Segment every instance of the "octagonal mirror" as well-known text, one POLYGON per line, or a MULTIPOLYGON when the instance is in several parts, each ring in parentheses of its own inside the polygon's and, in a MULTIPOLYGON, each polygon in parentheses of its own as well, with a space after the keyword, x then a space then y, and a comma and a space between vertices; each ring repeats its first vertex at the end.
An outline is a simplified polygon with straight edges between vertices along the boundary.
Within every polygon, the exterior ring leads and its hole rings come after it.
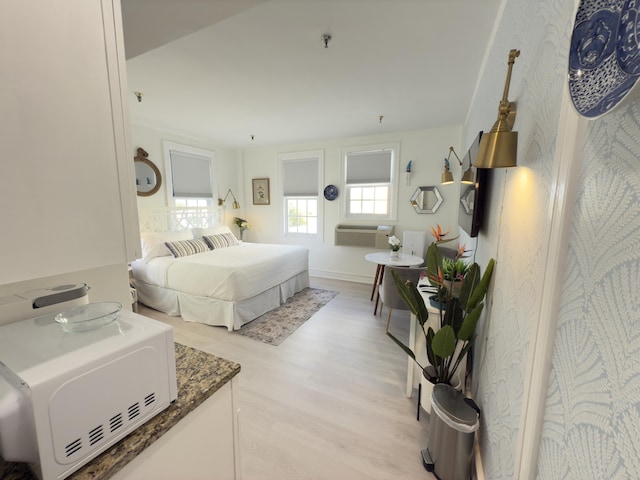
POLYGON ((444 200, 436 186, 419 186, 416 190, 410 200, 412 205, 417 213, 422 214, 430 214, 435 213, 444 200))

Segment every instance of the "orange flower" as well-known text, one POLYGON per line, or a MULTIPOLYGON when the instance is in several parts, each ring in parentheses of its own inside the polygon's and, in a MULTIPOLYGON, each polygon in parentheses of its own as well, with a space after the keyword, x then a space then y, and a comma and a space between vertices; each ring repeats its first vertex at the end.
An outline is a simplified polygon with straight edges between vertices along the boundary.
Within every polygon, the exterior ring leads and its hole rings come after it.
POLYGON ((463 257, 466 251, 466 244, 460 245, 459 241, 457 247, 457 256, 461 258, 463 257))
POLYGON ((440 225, 438 223, 437 226, 437 230, 432 227, 432 234, 436 241, 440 241, 444 239, 444 237, 450 232, 448 231, 444 233, 443 233, 440 225))

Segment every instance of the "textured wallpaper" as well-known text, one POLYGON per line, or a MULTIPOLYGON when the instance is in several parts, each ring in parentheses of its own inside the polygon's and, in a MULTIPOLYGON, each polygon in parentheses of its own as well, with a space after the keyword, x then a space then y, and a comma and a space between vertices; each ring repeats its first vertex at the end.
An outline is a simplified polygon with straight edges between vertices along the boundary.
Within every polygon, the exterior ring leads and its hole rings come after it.
MULTIPOLYGON (((588 122, 584 137, 577 140, 580 164, 575 204, 566 206, 571 219, 565 264, 557 266, 563 271, 551 371, 544 414, 541 443, 537 458, 537 479, 640 479, 640 85, 629 98, 607 116, 588 122)), ((509 98, 519 104, 515 128, 519 133, 519 168, 494 171, 487 226, 477 241, 477 261, 484 265, 491 256, 498 262, 485 318, 481 325, 475 356, 474 393, 483 413, 479 435, 485 479, 515 479, 523 411, 527 363, 536 333, 535 326, 550 319, 541 319, 543 282, 547 259, 554 197, 561 194, 555 182, 558 125, 563 92, 567 87, 567 57, 577 0, 507 0, 494 43, 489 50, 487 67, 481 78, 465 130, 467 145, 479 130, 488 130, 495 118, 503 84, 508 50, 517 47, 522 53, 516 61, 509 98)))
POLYGON ((640 99, 626 101, 606 116, 589 123, 583 147, 578 196, 571 225, 569 250, 562 294, 538 469, 539 479, 639 479, 640 473, 640 99))
POLYGON ((477 261, 484 266, 490 257, 496 258, 497 266, 488 300, 487 316, 479 328, 479 338, 475 354, 475 395, 483 412, 479 435, 485 479, 514 479, 525 388, 526 367, 536 325, 539 321, 551 223, 551 207, 555 195, 553 177, 557 168, 554 164, 561 101, 566 77, 568 45, 574 7, 574 0, 508 0, 494 42, 489 52, 487 67, 481 79, 465 130, 465 137, 468 144, 479 129, 488 131, 495 120, 506 74, 508 51, 513 48, 521 49, 521 53, 514 66, 509 99, 517 102, 517 116, 514 130, 519 131, 518 168, 494 170, 487 227, 478 240, 477 261))

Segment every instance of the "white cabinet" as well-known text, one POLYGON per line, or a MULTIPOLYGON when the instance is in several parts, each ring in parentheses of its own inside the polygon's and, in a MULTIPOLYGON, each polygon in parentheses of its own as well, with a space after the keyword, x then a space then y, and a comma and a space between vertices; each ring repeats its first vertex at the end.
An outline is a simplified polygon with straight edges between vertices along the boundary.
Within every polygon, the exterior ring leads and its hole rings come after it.
POLYGON ((5 0, 0 8, 4 20, 0 35, 2 68, 0 75, 0 144, 2 148, 2 187, 0 193, 2 236, 0 243, 0 285, 47 276, 124 263, 137 257, 139 247, 136 199, 126 100, 126 79, 119 0, 67 0, 63 2, 25 2, 21 0, 5 0))
POLYGON ((232 480, 241 478, 239 463, 237 417, 238 413, 234 396, 235 377, 190 413, 111 478, 113 480, 138 480, 143 479, 166 480, 184 479, 195 480, 232 480))

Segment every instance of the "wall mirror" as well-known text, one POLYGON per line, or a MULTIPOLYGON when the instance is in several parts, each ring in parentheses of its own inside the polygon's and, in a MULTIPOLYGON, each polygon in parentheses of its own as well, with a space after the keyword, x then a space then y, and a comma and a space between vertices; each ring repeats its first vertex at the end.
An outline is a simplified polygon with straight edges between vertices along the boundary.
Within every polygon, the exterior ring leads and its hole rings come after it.
POLYGON ((444 200, 436 186, 419 186, 416 190, 410 200, 412 205, 417 213, 424 214, 430 214, 435 213, 444 200))
POLYGON ((136 179, 136 188, 138 196, 149 196, 155 194, 159 189, 162 183, 162 177, 159 170, 155 164, 148 159, 148 153, 142 148, 137 148, 137 154, 134 158, 135 173, 136 179))
POLYGON ((475 195, 475 185, 469 185, 465 190, 461 196, 460 201, 464 209, 466 214, 471 215, 474 209, 475 195))

